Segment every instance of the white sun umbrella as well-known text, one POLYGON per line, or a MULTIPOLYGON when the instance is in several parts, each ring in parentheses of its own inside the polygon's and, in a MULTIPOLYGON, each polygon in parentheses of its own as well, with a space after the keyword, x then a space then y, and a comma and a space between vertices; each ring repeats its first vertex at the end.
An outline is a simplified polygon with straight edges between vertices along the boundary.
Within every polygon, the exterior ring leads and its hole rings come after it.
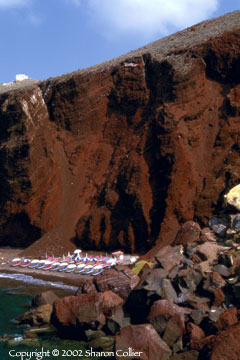
POLYGON ((76 249, 74 252, 74 253, 76 256, 75 255, 75 260, 79 260, 80 258, 80 253, 83 251, 80 249, 76 249))

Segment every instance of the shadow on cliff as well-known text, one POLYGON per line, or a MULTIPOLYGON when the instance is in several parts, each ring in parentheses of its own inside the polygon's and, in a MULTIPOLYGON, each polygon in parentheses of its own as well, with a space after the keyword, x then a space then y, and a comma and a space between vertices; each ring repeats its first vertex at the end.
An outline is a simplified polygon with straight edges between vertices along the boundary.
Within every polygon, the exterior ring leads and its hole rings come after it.
POLYGON ((31 224, 28 215, 24 212, 23 212, 10 217, 9 217, 6 223, 2 226, 0 234, 0 246, 7 246, 11 245, 12 247, 25 248, 33 243, 41 237, 41 230, 37 227, 31 224))

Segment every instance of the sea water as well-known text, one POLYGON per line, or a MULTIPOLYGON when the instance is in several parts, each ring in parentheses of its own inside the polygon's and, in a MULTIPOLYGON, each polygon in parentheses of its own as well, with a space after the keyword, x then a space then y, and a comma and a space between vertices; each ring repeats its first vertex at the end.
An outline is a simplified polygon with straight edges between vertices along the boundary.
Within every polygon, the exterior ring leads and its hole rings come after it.
POLYGON ((0 360, 29 360, 67 359, 72 360, 74 359, 89 360, 93 358, 84 356, 86 349, 84 342, 63 340, 58 337, 56 332, 46 333, 40 334, 36 340, 27 340, 27 342, 23 339, 23 335, 27 327, 17 325, 15 318, 31 308, 32 295, 36 294, 45 290, 53 290, 58 296, 72 294, 76 291, 75 287, 65 285, 62 283, 53 283, 46 281, 35 279, 30 276, 19 274, 12 274, 0 273, 0 336, 6 334, 13 340, 7 341, 0 341, 0 360))

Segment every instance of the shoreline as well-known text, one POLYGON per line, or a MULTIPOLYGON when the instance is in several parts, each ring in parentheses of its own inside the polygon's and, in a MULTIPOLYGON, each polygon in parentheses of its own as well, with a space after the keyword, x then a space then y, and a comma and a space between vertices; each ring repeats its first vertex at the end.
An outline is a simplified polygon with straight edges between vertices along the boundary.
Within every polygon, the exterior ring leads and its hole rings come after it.
MULTIPOLYGON (((33 277, 33 278, 50 282, 56 283, 60 282, 68 286, 73 286, 79 288, 81 284, 93 277, 90 275, 84 275, 71 273, 59 272, 53 272, 46 270, 47 271, 41 270, 32 269, 26 268, 28 267, 23 268, 19 266, 14 267, 8 264, 0 265, 0 273, 13 274, 20 274, 33 277)), ((16 257, 21 256, 21 253, 25 250, 21 249, 0 249, 0 257, 10 260, 16 257)), ((22 280, 15 279, 20 282, 22 280)), ((1 283, 1 277, 0 280, 1 283)))

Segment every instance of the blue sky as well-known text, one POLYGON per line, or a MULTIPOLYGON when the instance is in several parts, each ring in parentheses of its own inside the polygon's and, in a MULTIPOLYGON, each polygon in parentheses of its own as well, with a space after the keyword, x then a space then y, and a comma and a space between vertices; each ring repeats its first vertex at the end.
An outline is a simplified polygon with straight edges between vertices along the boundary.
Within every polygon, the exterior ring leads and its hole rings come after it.
POLYGON ((0 70, 0 83, 14 80, 16 74, 24 73, 33 78, 41 80, 59 75, 96 64, 128 52, 176 31, 204 20, 224 14, 239 9, 239 0, 0 0, 1 65, 0 70))

